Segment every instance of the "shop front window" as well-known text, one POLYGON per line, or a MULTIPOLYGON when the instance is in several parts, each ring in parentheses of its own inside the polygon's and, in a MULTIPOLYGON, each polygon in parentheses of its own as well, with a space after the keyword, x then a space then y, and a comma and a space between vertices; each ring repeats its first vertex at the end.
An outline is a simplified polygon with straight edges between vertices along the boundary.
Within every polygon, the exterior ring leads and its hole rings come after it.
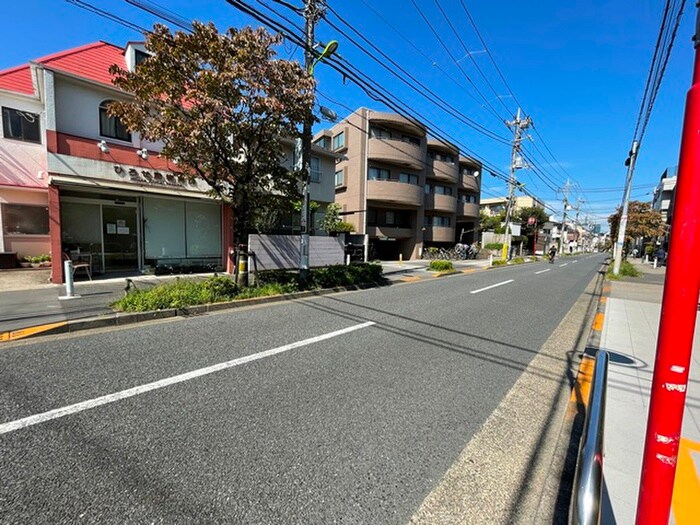
POLYGON ((2 204, 2 213, 3 233, 10 235, 49 235, 49 225, 48 208, 43 206, 12 204, 2 204))

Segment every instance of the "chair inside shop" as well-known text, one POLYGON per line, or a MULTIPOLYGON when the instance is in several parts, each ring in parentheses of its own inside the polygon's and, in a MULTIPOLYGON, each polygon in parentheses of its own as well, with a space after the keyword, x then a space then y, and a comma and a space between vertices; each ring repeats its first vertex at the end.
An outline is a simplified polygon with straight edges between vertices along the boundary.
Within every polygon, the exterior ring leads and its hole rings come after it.
POLYGON ((68 253, 62 252, 64 262, 65 261, 71 261, 73 270, 72 271, 73 276, 75 276, 76 270, 83 269, 86 273, 90 281, 92 280, 91 273, 91 262, 83 262, 79 259, 75 262, 68 253))

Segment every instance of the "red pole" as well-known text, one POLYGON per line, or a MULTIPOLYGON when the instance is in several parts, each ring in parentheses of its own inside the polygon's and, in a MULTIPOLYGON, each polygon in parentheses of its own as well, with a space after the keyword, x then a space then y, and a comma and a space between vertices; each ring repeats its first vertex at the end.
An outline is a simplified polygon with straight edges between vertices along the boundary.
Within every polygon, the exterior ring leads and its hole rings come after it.
POLYGON ((673 488, 694 334, 700 285, 700 264, 696 261, 700 244, 700 215, 697 210, 700 205, 700 54, 698 38, 700 31, 696 31, 693 83, 687 95, 685 116, 681 142, 678 176, 663 298, 646 436, 636 520, 636 525, 651 525, 668 524, 673 488))

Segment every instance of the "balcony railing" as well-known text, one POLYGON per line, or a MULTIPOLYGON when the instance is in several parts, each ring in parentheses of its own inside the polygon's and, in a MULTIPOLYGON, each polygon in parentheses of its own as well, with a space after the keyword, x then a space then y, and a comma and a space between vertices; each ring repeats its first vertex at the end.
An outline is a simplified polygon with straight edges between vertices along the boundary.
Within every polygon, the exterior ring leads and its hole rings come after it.
POLYGON ((454 213, 456 208, 457 200, 455 196, 440 194, 431 194, 433 193, 425 195, 424 205, 426 210, 431 211, 441 211, 449 213, 454 213))
POLYGON ((457 204, 457 215, 462 217, 479 218, 479 205, 475 203, 460 201, 457 204))
POLYGON ((422 199, 423 191, 421 187, 416 185, 393 180, 369 180, 367 190, 367 200, 380 201, 395 204, 400 204, 415 207, 420 207, 422 203, 422 199))
POLYGON ((401 140, 389 138, 370 138, 368 141, 368 159, 375 160, 410 168, 417 171, 422 169, 424 165, 423 153, 421 147, 413 143, 401 140))
POLYGON ((428 170, 428 176, 445 181, 453 183, 458 182, 458 178, 459 172, 457 164, 433 159, 432 161, 432 170, 428 170))

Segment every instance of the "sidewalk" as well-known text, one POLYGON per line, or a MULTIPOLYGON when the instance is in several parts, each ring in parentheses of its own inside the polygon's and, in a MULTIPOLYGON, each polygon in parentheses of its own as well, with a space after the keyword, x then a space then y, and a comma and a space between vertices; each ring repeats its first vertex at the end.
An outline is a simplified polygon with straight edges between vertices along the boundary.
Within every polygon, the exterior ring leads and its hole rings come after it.
MULTIPOLYGON (((65 285, 47 284, 49 270, 10 270, 0 272, 0 334, 42 325, 92 317, 108 315, 114 313, 108 305, 122 297, 125 292, 126 278, 97 278, 92 281, 79 281, 75 283, 75 293, 81 295, 79 299, 59 300, 59 296, 65 296, 65 285)), ((382 262, 384 273, 389 279, 397 279, 411 273, 425 274, 429 261, 419 260, 417 261, 390 261, 382 262)), ((143 275, 129 277, 137 288, 147 288, 162 282, 166 282, 178 278, 203 278, 212 274, 197 274, 180 276, 168 275, 161 276, 143 275)), ((466 261, 454 261, 455 269, 461 270, 488 266, 488 260, 470 260, 466 261)))
MULTIPOLYGON (((603 524, 630 524, 635 522, 641 468, 662 297, 665 267, 654 269, 651 265, 635 264, 645 274, 639 278, 631 278, 611 283, 606 303, 600 347, 610 352, 605 423, 604 470, 603 524)), ((692 359, 675 486, 671 522, 680 525, 696 524, 700 515, 700 355, 695 351, 692 359)), ((698 348, 700 337, 696 329, 694 349, 698 348)))

